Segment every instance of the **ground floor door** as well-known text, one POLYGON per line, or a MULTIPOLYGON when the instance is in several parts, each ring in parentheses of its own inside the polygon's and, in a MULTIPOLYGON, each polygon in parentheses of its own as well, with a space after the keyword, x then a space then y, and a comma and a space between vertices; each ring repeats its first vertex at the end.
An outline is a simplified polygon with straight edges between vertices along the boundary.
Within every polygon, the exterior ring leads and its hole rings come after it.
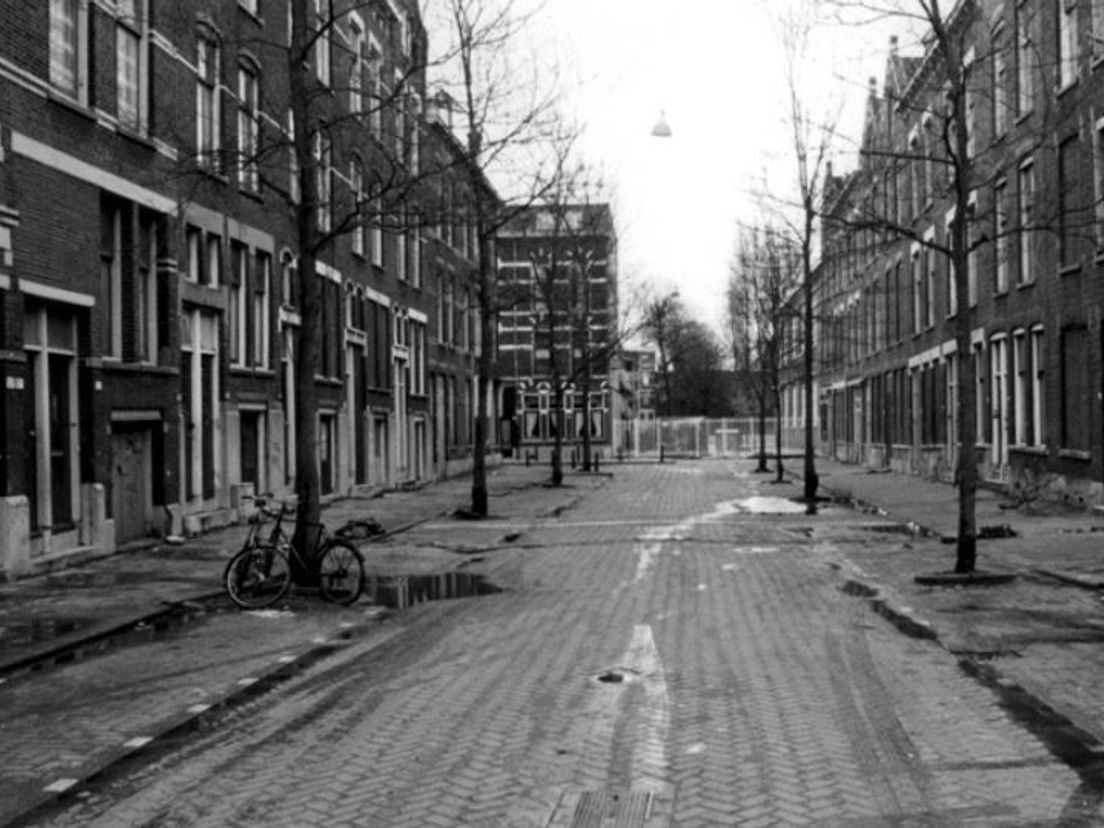
POLYGON ((123 543, 149 536, 153 507, 153 463, 152 459, 153 443, 151 426, 147 424, 115 423, 112 432, 112 513, 115 523, 116 542, 123 543))

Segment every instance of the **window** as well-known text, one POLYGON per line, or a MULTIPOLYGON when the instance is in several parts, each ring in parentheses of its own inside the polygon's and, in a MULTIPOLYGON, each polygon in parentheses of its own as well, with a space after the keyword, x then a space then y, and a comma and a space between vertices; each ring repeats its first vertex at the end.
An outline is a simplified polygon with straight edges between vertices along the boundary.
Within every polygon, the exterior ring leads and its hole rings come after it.
POLYGON ((298 272, 295 258, 286 251, 281 257, 281 300, 284 305, 290 308, 296 308, 298 304, 298 272))
POLYGON ((1018 174, 1018 206, 1019 269, 1018 278, 1020 284, 1028 284, 1034 281, 1032 241, 1034 198, 1034 170, 1033 163, 1029 161, 1020 167, 1018 174))
POLYGON ((1077 0, 1055 0, 1058 4, 1058 40, 1057 44, 1058 74, 1059 88, 1063 89, 1073 84, 1077 79, 1077 61, 1078 57, 1077 40, 1077 0))
POLYGON ((1008 123, 1008 57, 1006 53, 1007 44, 1003 27, 994 32, 993 45, 991 89, 993 138, 998 139, 1007 133, 1008 123))
POLYGON ((1091 8, 1090 13, 1090 30, 1089 34, 1090 52, 1094 61, 1104 57, 1104 0, 1089 0, 1091 8))
MULTIPOLYGON (((1093 173, 1095 204, 1095 240, 1097 250, 1104 250, 1104 117, 1096 121, 1093 133, 1093 173)), ((1104 29, 1100 34, 1104 38, 1104 29)), ((1103 5, 1104 0, 1100 0, 1103 5)))
POLYGON ((316 134, 314 144, 314 156, 316 163, 317 224, 320 231, 326 233, 331 230, 332 222, 331 204, 332 190, 332 146, 329 139, 320 134, 316 134))
POLYGON ((115 360, 122 359, 123 347, 122 322, 123 318, 123 259, 122 218, 120 209, 112 204, 104 204, 101 217, 101 291, 105 312, 102 316, 103 322, 103 342, 104 356, 115 360))
POLYGON ((252 295, 253 299, 250 323, 252 344, 251 353, 253 364, 260 368, 267 368, 269 364, 270 334, 271 254, 259 250, 256 255, 252 295))
POLYGON ((1037 447, 1045 446, 1046 438, 1044 415, 1045 405, 1045 365, 1044 332, 1043 327, 1035 326, 1030 332, 1031 376, 1030 380, 1031 386, 1031 427, 1029 443, 1037 447))
POLYGON ((417 223, 414 228, 410 232, 410 261, 409 274, 411 283, 415 288, 420 288, 422 283, 421 270, 421 247, 419 226, 417 223))
POLYGON ((370 228, 371 260, 373 265, 379 267, 383 267, 383 240, 382 217, 382 203, 381 199, 377 198, 373 200, 372 214, 373 218, 370 228))
POLYGON ((1027 0, 1018 0, 1014 13, 1014 19, 1016 50, 1017 114, 1021 116, 1031 112, 1034 102, 1034 86, 1032 73, 1034 66, 1034 45, 1032 41, 1030 22, 1028 18, 1027 0))
POLYGON ((214 234, 208 234, 207 239, 207 255, 206 284, 212 287, 218 287, 222 282, 222 250, 220 237, 214 234))
POLYGON ((242 188, 255 193, 259 188, 259 168, 258 161, 259 139, 258 96, 258 76, 255 66, 243 63, 238 67, 238 122, 239 184, 242 188))
POLYGON ((1012 445, 1021 446, 1028 444, 1027 430, 1030 424, 1029 412, 1030 408, 1030 357, 1029 344, 1023 329, 1013 330, 1012 359, 1012 380, 1011 394, 1012 398, 1011 415, 1011 435, 1012 445))
POLYGON ((912 257, 912 296, 913 318, 913 334, 919 334, 923 329, 926 314, 923 293, 923 276, 921 256, 919 250, 914 250, 912 257))
POLYGON ((409 144, 408 159, 411 174, 418 175, 420 162, 420 129, 422 110, 421 98, 415 94, 410 95, 410 120, 408 140, 409 144))
POLYGON ((1085 357, 1091 351, 1087 327, 1074 326, 1063 330, 1061 340, 1061 444, 1063 448, 1081 451, 1089 450, 1091 443, 1091 417, 1092 405, 1089 366, 1090 360, 1085 357))
POLYGON ((381 53, 378 43, 370 37, 370 51, 368 63, 368 84, 370 99, 370 110, 369 123, 372 136, 377 140, 381 140, 382 130, 382 66, 381 53))
POLYGON ((397 278, 401 281, 407 281, 409 276, 408 271, 408 231, 405 216, 400 215, 398 219, 398 228, 395 233, 396 247, 396 272, 397 278))
POLYGON ((1010 279, 1009 275, 1011 250, 1011 224, 1009 210, 1007 180, 1002 180, 994 186, 994 230, 996 238, 996 255, 994 289, 997 294, 1008 292, 1010 279))
POLYGON ((1076 156, 1078 147, 1076 134, 1060 143, 1058 149, 1058 210, 1058 236, 1059 268, 1068 268, 1077 264, 1076 238, 1077 232, 1077 217, 1078 169, 1076 156))
POLYGON ((159 237, 163 229, 160 218, 157 214, 142 210, 139 215, 139 236, 132 295, 134 327, 134 337, 133 356, 136 361, 152 364, 157 362, 161 336, 160 325, 163 321, 159 314, 160 307, 158 293, 157 264, 159 237))
POLYGON ((248 267, 247 250, 242 244, 231 242, 231 275, 228 298, 227 318, 230 360, 233 365, 244 366, 247 360, 247 317, 248 313, 246 295, 248 276, 247 271, 248 267))
POLYGON ((327 86, 331 85, 331 57, 332 23, 328 13, 329 3, 324 0, 314 0, 314 7, 316 26, 315 30, 317 34, 313 47, 313 60, 316 76, 321 83, 327 86))
POLYGON ((925 321, 926 327, 930 328, 935 325, 935 308, 937 293, 937 272, 936 261, 937 257, 934 251, 926 247, 923 254, 926 281, 925 292, 925 304, 926 308, 925 321))
POLYGON ((363 109, 363 82, 365 42, 364 24, 358 15, 350 14, 349 21, 349 46, 351 57, 349 83, 349 110, 353 113, 361 113, 363 109))
POLYGON ((295 140, 295 123, 293 111, 289 108, 287 112, 286 124, 289 149, 289 159, 288 172, 289 178, 288 189, 289 197, 293 203, 299 203, 301 196, 299 177, 299 167, 296 155, 295 140))
POLYGON ((88 97, 87 57, 88 51, 88 0, 50 0, 49 63, 50 84, 58 91, 86 105, 88 97))
POLYGON ((197 37, 196 135, 197 163, 216 172, 219 167, 218 161, 220 146, 221 123, 220 110, 220 96, 218 92, 219 65, 220 51, 218 43, 214 38, 201 32, 197 37))
POLYGON ((351 162, 350 175, 350 184, 355 200, 355 209, 357 213, 357 222, 351 233, 351 248, 353 253, 359 256, 365 256, 365 250, 367 229, 364 223, 365 198, 364 179, 364 166, 359 157, 354 157, 351 162))
POLYGON ((145 0, 116 0, 117 17, 116 30, 116 67, 117 117, 120 125, 138 132, 145 132, 147 116, 144 96, 148 87, 148 57, 145 0))

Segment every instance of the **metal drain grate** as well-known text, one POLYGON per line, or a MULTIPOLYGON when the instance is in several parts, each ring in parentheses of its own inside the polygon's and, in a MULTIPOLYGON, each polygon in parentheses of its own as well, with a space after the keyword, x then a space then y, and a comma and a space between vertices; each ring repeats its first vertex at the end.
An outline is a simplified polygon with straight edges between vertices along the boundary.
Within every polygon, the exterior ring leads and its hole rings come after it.
POLYGON ((584 791, 576 804, 570 828, 643 828, 651 813, 653 796, 652 792, 630 792, 626 794, 619 794, 606 791, 584 791))

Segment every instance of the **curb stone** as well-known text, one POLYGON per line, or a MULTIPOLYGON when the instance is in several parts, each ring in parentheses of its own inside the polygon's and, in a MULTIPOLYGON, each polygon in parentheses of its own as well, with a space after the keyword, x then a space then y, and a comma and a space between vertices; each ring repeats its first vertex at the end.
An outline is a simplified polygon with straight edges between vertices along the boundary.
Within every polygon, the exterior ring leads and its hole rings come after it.
MULTIPOLYGON (((9 825, 23 824, 39 810, 60 803, 76 794, 84 785, 138 754, 155 749, 172 738, 195 729, 213 712, 224 711, 263 695, 276 685, 344 647, 354 638, 366 634, 389 614, 381 611, 363 622, 340 622, 329 635, 316 637, 298 650, 279 655, 269 668, 241 678, 225 686, 222 693, 208 701, 188 706, 137 733, 114 748, 107 748, 97 756, 88 759, 68 776, 56 779, 36 790, 31 790, 17 799, 18 803, 10 813, 0 812, 0 824, 9 825)), ((403 630, 396 627, 381 637, 371 647, 381 646, 403 630)))

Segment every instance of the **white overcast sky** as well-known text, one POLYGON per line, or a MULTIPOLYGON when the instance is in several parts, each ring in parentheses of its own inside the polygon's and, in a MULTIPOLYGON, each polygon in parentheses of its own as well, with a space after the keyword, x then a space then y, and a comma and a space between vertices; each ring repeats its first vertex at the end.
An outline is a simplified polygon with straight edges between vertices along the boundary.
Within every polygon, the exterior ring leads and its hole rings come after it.
MULTIPOLYGON (((658 293, 675 288, 700 319, 720 328, 723 293, 738 221, 755 222, 757 211, 753 193, 761 190, 765 174, 771 191, 790 186, 793 179, 784 63, 776 19, 785 0, 546 0, 533 25, 545 47, 554 50, 560 61, 566 108, 586 126, 581 149, 587 160, 604 170, 612 187, 620 232, 620 276, 623 283, 650 283, 658 293), (662 140, 649 134, 661 110, 665 111, 673 136, 662 140)), ((818 29, 809 74, 816 78, 817 105, 833 111, 845 103, 840 128, 854 134, 860 132, 867 77, 881 74, 891 32, 904 26, 901 20, 875 27, 818 29)), ((840 144, 841 164, 847 165, 850 147, 840 144)))
MULTIPOLYGON (((579 155, 603 176, 618 224, 622 297, 644 284, 657 296, 675 289, 696 317, 720 330, 728 269, 739 223, 758 223, 757 194, 765 189, 781 197, 793 193, 794 169, 787 86, 778 20, 789 4, 817 4, 813 0, 513 0, 519 7, 536 9, 516 56, 537 55, 536 65, 557 65, 557 77, 548 80, 560 90, 564 116, 584 126, 579 155), (662 109, 674 134, 669 138, 655 138, 650 133, 662 109)), ((838 127, 852 137, 860 133, 868 76, 881 77, 890 35, 906 26, 899 18, 870 27, 818 27, 804 68, 810 80, 810 107, 820 115, 842 110, 838 127)), ((837 140, 839 168, 853 163, 853 145, 837 140)))

